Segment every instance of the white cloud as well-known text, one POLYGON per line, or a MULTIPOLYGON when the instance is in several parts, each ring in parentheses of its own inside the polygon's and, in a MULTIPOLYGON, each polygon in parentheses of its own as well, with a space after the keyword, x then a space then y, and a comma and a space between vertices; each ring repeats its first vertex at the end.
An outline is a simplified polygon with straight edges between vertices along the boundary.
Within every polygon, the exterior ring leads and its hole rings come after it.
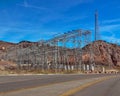
POLYGON ((120 23, 120 18, 118 18, 116 19, 105 20, 101 23, 105 24, 108 23, 106 24, 111 23, 118 23, 116 22, 120 23))
POLYGON ((27 0, 24 0, 23 4, 15 4, 21 6, 28 8, 30 8, 42 10, 46 10, 47 9, 48 11, 48 8, 43 7, 39 6, 37 6, 30 4, 29 3, 27 0))
POLYGON ((31 29, 27 28, 29 29, 24 29, 17 27, 11 27, 5 26, 7 27, 4 26, 2 27, 0 27, 1 32, 0 33, 0 39, 5 40, 12 42, 18 42, 22 40, 31 40, 29 41, 33 40, 31 41, 37 41, 43 39, 49 39, 54 36, 54 35, 58 33, 59 32, 55 32, 47 30, 37 29, 39 28, 35 29, 33 28, 31 29))
POLYGON ((0 27, 0 38, 4 38, 4 37, 8 32, 10 29, 10 27, 5 28, 7 27, 0 27))
POLYGON ((100 32, 118 32, 119 31, 120 33, 120 18, 116 18, 118 19, 114 19, 106 20, 102 21, 102 26, 100 26, 100 32))
MULTIPOLYGON (((56 5, 54 7, 56 7, 54 11, 56 10, 57 11, 65 12, 71 9, 71 8, 81 4, 80 4, 89 3, 93 2, 94 0, 53 0, 53 2, 52 3, 50 3, 51 5, 56 5), (53 3, 53 4, 52 3, 53 3)), ((52 0, 51 0, 52 1, 52 0)))
POLYGON ((120 45, 120 38, 119 40, 120 32, 120 18, 115 19, 105 20, 101 22, 102 24, 102 26, 100 26, 100 31, 102 39, 113 43, 119 43, 120 45))
POLYGON ((120 24, 111 24, 109 25, 104 25, 100 27, 100 32, 111 32, 120 30, 120 24))
POLYGON ((110 36, 102 36, 102 39, 110 42, 120 44, 120 39, 115 37, 114 35, 110 36))

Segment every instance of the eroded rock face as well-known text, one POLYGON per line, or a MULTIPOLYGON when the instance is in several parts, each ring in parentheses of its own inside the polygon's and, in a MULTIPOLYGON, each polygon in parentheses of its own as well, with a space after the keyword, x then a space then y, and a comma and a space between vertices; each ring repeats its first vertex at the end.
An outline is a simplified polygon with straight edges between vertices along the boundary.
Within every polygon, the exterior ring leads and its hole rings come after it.
POLYGON ((116 45, 117 44, 108 43, 104 41, 100 41, 102 40, 94 42, 93 43, 88 45, 83 48, 84 51, 89 54, 88 49, 89 51, 91 47, 91 52, 94 60, 96 64, 110 65, 115 66, 120 66, 120 46, 116 45))
MULTIPOLYGON (((82 60, 84 63, 88 63, 92 62, 90 60, 92 59, 93 62, 95 62, 95 64, 99 64, 109 66, 107 65, 115 66, 119 66, 120 68, 120 46, 116 45, 117 44, 108 43, 104 41, 103 41, 99 40, 101 41, 96 41, 90 44, 85 46, 82 50, 83 54, 82 52, 83 56, 82 54, 82 60)), ((36 45, 37 47, 38 43, 39 42, 35 42, 23 41, 22 42, 15 44, 16 43, 12 43, 0 41, 0 59, 3 58, 5 58, 6 55, 4 54, 8 51, 6 49, 12 48, 10 52, 9 53, 8 58, 9 56, 12 60, 16 60, 16 58, 19 59, 16 56, 16 50, 15 52, 16 48, 20 47, 19 48, 19 50, 24 51, 25 48, 29 48, 31 51, 31 48, 30 46, 36 45)), ((75 61, 73 56, 72 54, 69 58, 69 63, 70 61, 73 65, 75 61)), ((47 46, 45 47, 47 48, 51 48, 53 47, 47 46)), ((43 46, 38 48, 40 49, 41 50, 42 50, 43 46)), ((34 50, 38 50, 37 48, 31 47, 34 48, 34 50)), ((71 49, 67 50, 69 51, 68 53, 73 51, 69 50, 71 49)), ((62 57, 64 55, 63 51, 62 53, 62 57)), ((52 55, 52 53, 51 55, 50 53, 48 57, 52 55)), ((50 61, 49 59, 51 58, 48 58, 49 62, 50 61)), ((23 52, 21 53, 26 53, 24 52, 23 52)), ((17 53, 18 55, 18 52, 17 53)))
POLYGON ((6 51, 6 49, 10 47, 15 45, 15 43, 6 42, 2 41, 0 41, 0 52, 2 52, 6 51))
POLYGON ((0 64, 0 70, 4 70, 8 69, 13 70, 17 68, 17 65, 12 62, 6 61, 2 61, 1 59, 0 64))

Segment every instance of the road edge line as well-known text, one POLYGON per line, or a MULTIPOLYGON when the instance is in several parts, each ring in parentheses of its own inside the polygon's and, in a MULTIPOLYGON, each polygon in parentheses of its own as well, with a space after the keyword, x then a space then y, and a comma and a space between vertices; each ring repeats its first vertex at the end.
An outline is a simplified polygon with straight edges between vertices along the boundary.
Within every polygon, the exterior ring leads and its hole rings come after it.
POLYGON ((92 81, 87 83, 75 88, 69 90, 65 92, 58 96, 70 96, 81 90, 82 90, 90 86, 98 83, 109 79, 114 77, 116 76, 106 76, 108 77, 103 77, 97 80, 92 81))
MULTIPOLYGON (((17 89, 5 92, 0 92, 0 96, 2 94, 7 94, 12 93, 17 91, 30 90, 28 89, 38 88, 45 87, 49 86, 54 85, 65 83, 69 83, 75 81, 80 81, 78 80, 72 80, 68 81, 61 82, 57 82, 53 83, 55 82, 52 83, 39 86, 40 85, 36 86, 32 86, 30 87, 17 89)), ((84 80, 88 80, 86 79, 81 79, 84 80)))

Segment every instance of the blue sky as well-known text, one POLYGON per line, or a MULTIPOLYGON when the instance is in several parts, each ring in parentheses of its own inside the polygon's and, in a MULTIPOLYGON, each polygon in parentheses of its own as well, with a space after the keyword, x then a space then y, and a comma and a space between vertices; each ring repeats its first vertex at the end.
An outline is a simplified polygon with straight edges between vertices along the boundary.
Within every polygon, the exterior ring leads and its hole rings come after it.
POLYGON ((98 10, 99 18, 99 26, 100 38, 107 41, 114 42, 120 42, 120 1, 118 0, 0 0, 0 40, 3 40, 13 42, 18 42, 24 40, 34 41, 38 41, 42 39, 47 39, 51 38, 57 34, 61 34, 68 31, 75 29, 80 29, 91 30, 94 36, 94 14, 96 9, 98 10))

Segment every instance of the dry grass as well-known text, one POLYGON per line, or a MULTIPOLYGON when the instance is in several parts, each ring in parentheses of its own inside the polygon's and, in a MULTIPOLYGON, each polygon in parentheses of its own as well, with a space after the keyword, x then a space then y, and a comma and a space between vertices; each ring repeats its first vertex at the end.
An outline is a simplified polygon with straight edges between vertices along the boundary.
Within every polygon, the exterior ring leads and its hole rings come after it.
POLYGON ((59 70, 19 70, 15 69, 17 70, 3 70, 5 71, 0 70, 0 75, 4 75, 13 74, 70 74, 83 73, 81 71, 71 70, 73 71, 69 71, 61 70, 63 71, 59 70))

